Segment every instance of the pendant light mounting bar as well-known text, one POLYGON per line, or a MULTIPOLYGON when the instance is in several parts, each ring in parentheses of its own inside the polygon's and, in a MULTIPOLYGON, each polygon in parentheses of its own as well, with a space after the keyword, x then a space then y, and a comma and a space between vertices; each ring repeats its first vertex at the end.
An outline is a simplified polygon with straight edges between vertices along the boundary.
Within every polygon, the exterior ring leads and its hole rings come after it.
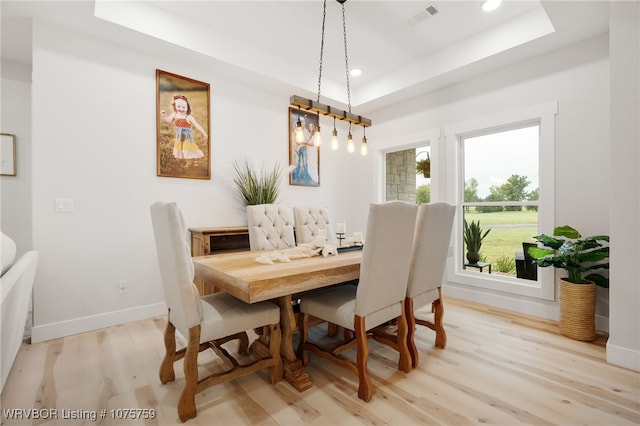
POLYGON ((364 127, 369 127, 372 123, 370 119, 327 105, 296 95, 292 95, 290 99, 290 104, 306 110, 336 118, 340 120, 364 127))

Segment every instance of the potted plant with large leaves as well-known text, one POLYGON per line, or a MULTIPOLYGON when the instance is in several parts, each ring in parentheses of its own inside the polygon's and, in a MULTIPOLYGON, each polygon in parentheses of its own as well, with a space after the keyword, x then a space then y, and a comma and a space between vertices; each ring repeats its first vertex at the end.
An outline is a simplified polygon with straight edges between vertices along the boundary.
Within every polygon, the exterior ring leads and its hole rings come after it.
POLYGON ((569 276, 560 278, 560 333, 575 340, 591 341, 596 339, 595 320, 595 303, 596 299, 595 286, 609 288, 609 278, 600 272, 609 269, 609 246, 604 244, 609 242, 609 236, 599 235, 585 238, 576 230, 569 226, 565 225, 554 228, 553 237, 542 234, 533 237, 546 248, 530 247, 528 251, 539 267, 553 267, 566 270, 569 276))
POLYGON ((487 236, 491 229, 483 231, 480 225, 480 220, 476 221, 472 220, 470 225, 465 218, 464 221, 463 237, 467 250, 466 257, 470 264, 477 264, 480 259, 480 250, 483 239, 487 236))

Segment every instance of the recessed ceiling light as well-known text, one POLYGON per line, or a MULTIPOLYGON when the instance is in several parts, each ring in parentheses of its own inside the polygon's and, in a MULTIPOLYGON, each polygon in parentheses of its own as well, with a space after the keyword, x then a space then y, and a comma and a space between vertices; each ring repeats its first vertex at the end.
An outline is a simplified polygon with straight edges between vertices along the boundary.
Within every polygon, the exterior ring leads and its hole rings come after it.
POLYGON ((498 8, 501 4, 501 0, 485 0, 482 5, 482 9, 487 12, 492 11, 498 8))
POLYGON ((351 70, 350 73, 351 76, 356 77, 360 76, 362 74, 362 70, 357 68, 355 68, 351 70))

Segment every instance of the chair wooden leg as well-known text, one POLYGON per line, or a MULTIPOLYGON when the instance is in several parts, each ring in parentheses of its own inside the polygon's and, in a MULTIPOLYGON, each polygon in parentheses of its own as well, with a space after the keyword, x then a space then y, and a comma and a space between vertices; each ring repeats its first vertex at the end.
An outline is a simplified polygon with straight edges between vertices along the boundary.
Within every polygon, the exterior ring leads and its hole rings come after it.
POLYGON ((164 339, 165 351, 165 355, 161 363, 159 371, 159 375, 161 383, 164 384, 175 380, 175 374, 173 366, 175 361, 176 351, 175 331, 175 327, 171 322, 169 318, 165 330, 164 339))
POLYGON ((238 348, 238 353, 244 355, 248 354, 249 342, 248 336, 246 332, 242 332, 239 337, 238 348))
POLYGON ((414 311, 413 298, 405 298, 405 316, 407 319, 407 345, 410 357, 411 357, 411 364, 412 368, 416 368, 419 363, 419 357, 417 348, 415 343, 415 339, 416 323, 414 311))
MULTIPOLYGON (((408 347, 408 325, 406 317, 403 312, 397 319, 397 348, 399 355, 398 369, 406 373, 410 371, 412 362, 410 353, 408 347)), ((405 303, 403 301, 402 305, 403 305, 402 309, 404 310, 405 303)))
POLYGON ((328 323, 328 327, 327 336, 330 337, 335 337, 337 334, 339 330, 339 328, 336 324, 332 323, 328 323))
POLYGON ((367 366, 369 350, 364 318, 356 315, 354 320, 355 332, 355 336, 357 344, 357 357, 356 364, 358 372, 359 381, 358 394, 359 398, 367 402, 371 400, 372 396, 372 384, 369 375, 367 366))
POLYGON ((437 347, 444 349, 446 345, 447 341, 447 336, 443 324, 444 307, 442 299, 441 289, 438 287, 439 295, 439 299, 433 302, 435 329, 436 334, 435 345, 437 347))
POLYGON ((197 360, 200 349, 200 340, 201 326, 197 325, 189 329, 189 334, 184 363, 184 373, 186 382, 178 404, 178 414, 181 421, 185 421, 196 416, 197 412, 195 402, 195 396, 198 384, 198 369, 197 360))

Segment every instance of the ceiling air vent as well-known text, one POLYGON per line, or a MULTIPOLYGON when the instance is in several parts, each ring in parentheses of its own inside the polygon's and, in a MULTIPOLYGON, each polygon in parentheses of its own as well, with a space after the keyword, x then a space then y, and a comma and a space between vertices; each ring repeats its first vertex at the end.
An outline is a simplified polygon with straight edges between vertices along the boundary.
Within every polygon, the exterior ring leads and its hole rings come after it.
POLYGON ((428 14, 432 16, 438 13, 438 9, 432 4, 425 8, 425 10, 428 14))
POLYGON ((430 4, 413 16, 407 19, 407 21, 410 25, 414 26, 437 14, 439 10, 432 4, 430 4))

